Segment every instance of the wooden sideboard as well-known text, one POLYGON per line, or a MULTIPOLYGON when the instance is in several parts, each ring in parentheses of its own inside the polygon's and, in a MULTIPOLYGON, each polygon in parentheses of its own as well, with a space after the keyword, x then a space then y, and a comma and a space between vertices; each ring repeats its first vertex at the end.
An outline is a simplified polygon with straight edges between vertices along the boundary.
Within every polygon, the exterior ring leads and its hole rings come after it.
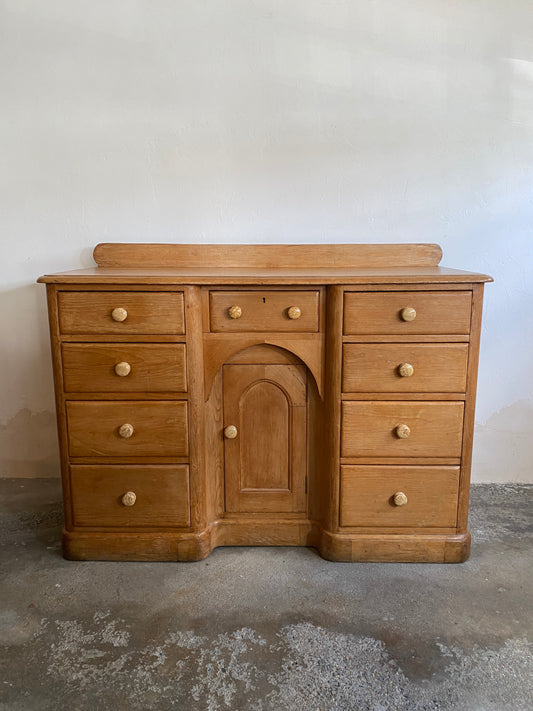
POLYGON ((43 276, 47 287, 65 508, 64 555, 70 559, 195 561, 206 557, 214 547, 225 545, 313 545, 323 557, 336 561, 393 561, 462 562, 469 556, 468 501, 483 288, 488 276, 439 267, 441 248, 430 244, 372 245, 202 245, 100 244, 94 249, 96 268, 43 276))

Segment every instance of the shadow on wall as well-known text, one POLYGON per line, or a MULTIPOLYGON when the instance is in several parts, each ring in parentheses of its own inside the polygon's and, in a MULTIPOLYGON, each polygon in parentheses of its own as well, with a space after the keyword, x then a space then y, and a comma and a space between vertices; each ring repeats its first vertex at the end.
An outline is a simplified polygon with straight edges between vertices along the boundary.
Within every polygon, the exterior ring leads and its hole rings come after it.
POLYGON ((477 424, 475 429, 472 474, 472 482, 530 482, 533 469, 533 400, 520 400, 496 412, 483 424, 477 424))
POLYGON ((22 287, 5 291, 0 294, 0 316, 6 335, 1 346, 0 389, 2 396, 0 403, 0 477, 57 477, 60 472, 53 390, 53 380, 50 351, 46 299, 43 287, 37 284, 29 284, 22 287))

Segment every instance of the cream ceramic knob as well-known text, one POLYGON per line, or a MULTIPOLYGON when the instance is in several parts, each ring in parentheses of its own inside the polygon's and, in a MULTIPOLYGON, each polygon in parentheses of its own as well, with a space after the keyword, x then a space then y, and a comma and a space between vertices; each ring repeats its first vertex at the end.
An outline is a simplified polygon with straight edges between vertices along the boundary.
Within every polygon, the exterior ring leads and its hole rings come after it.
POLYGON ((128 491, 123 495, 121 500, 123 505, 126 506, 133 506, 136 502, 136 496, 135 492, 131 491, 128 491))
POLYGON ((289 318, 289 319, 294 320, 299 319, 302 313, 300 307, 296 306, 292 306, 288 309, 287 314, 289 318))
POLYGON ((128 316, 128 314, 127 310, 121 307, 117 307, 112 310, 111 315, 113 320, 117 322, 122 322, 126 320, 128 316))
POLYGON ((398 506, 402 506, 406 505, 408 501, 407 497, 405 493, 401 491, 394 493, 393 500, 395 505, 398 506))
POLYGON ((410 435, 411 431, 408 425, 404 424, 400 424, 395 427, 395 432, 398 438, 403 439, 407 439, 410 435))
POLYGON ((131 371, 131 365, 127 362, 120 362, 115 365, 114 370, 117 376, 124 377, 128 376, 131 371))
POLYGON ((233 319, 237 319, 241 318, 242 314, 242 309, 241 307, 237 305, 232 305, 228 310, 228 315, 233 319))
POLYGON ((130 424, 126 423, 122 425, 121 425, 118 430, 119 436, 126 439, 131 437, 132 436, 134 432, 134 427, 130 424))
POLYGON ((415 320, 417 314, 415 309, 411 307, 406 307, 402 309, 400 313, 402 320, 409 322, 415 320))
POLYGON ((237 427, 233 425, 228 425, 224 430, 224 434, 225 438, 230 439, 235 439, 237 436, 238 432, 237 427))
POLYGON ((398 368, 399 373, 401 377, 411 377, 414 373, 414 367, 409 363, 402 363, 398 368))

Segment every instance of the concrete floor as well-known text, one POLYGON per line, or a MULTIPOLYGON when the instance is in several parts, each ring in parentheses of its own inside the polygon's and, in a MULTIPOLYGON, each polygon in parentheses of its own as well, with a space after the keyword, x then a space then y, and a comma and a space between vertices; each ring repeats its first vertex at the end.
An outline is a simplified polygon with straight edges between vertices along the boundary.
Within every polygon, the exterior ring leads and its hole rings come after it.
POLYGON ((78 563, 63 561, 58 544, 61 526, 60 488, 57 480, 0 480, 0 710, 90 710, 279 711, 397 711, 448 710, 505 711, 533 709, 532 607, 533 571, 531 547, 533 486, 474 486, 471 505, 472 557, 463 565, 341 564, 324 561, 311 549, 271 548, 218 548, 207 560, 196 563, 78 563))

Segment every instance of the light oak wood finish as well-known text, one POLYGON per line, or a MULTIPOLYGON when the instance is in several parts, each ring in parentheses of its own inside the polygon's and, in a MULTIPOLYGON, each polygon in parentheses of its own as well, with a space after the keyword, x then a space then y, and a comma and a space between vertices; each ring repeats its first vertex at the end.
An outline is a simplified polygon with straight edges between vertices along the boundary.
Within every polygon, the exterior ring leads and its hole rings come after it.
POLYGON ((381 466, 341 466, 341 475, 340 519, 342 527, 437 527, 452 528, 456 527, 459 477, 459 467, 381 466))
POLYGON ((149 528, 188 527, 190 506, 189 497, 189 479, 188 466, 104 466, 78 465, 71 467, 70 474, 72 493, 74 525, 86 527, 137 528, 149 528))
POLYGON ((471 305, 471 292, 467 291, 454 293, 404 291, 400 292, 375 293, 349 292, 345 294, 344 313, 344 334, 350 334, 467 334, 470 329, 471 305), (416 311, 416 318, 405 318, 405 314, 416 311))
POLYGON ((421 392, 457 393, 465 392, 468 357, 468 346, 464 344, 345 344, 343 350, 343 392, 400 392, 404 393, 421 392))
POLYGON ((59 292, 59 319, 61 332, 65 334, 112 334, 116 335, 149 334, 184 334, 183 294, 179 293, 125 292, 59 292), (113 318, 119 309, 121 315, 126 314, 124 318, 113 318))
POLYGON ((105 402, 70 401, 66 403, 70 457, 79 457, 118 458, 126 456, 178 457, 188 455, 187 402, 147 402, 141 401, 105 402), (121 435, 120 430, 125 425, 129 426, 121 435))
POLYGON ((342 407, 341 457, 386 456, 403 457, 457 457, 461 456, 464 403, 460 402, 401 402, 343 401, 342 407), (406 437, 405 427, 409 428, 409 433, 406 437), (399 434, 398 427, 403 434, 399 434))
POLYGON ((211 331, 216 332, 242 331, 247 332, 317 332, 319 328, 319 291, 304 291, 292 292, 272 290, 246 292, 210 291, 210 323, 211 331), (296 300, 298 305, 293 305, 296 300), (300 315, 296 316, 297 311, 300 315))
POLYGON ((67 343, 62 346, 65 391, 78 393, 89 392, 102 393, 183 392, 187 391, 186 364, 186 346, 181 344, 80 344, 67 343))
POLYGON ((64 554, 66 558, 116 560, 200 560, 218 545, 311 545, 330 560, 457 562, 467 559, 471 541, 466 526, 483 283, 491 277, 439 267, 441 249, 435 245, 243 245, 99 245, 94 253, 101 267, 40 278, 47 286, 65 506, 64 554))

